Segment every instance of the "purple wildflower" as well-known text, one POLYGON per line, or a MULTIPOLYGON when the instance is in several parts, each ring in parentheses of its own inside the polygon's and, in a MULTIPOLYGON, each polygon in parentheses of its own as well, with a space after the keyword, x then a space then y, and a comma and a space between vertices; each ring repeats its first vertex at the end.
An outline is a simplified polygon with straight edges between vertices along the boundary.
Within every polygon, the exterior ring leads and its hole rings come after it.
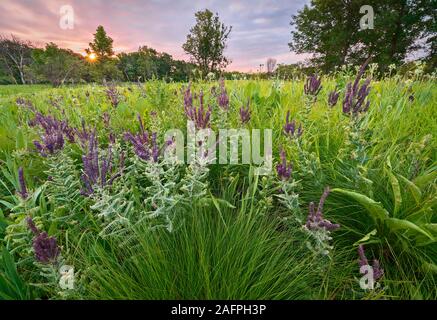
POLYGON ((280 153, 281 163, 277 165, 276 169, 277 171, 278 177, 280 177, 284 181, 289 179, 291 175, 292 167, 291 163, 289 164, 288 165, 285 152, 283 148, 280 153))
MULTIPOLYGON (((373 275, 373 279, 376 280, 380 279, 383 275, 384 271, 380 266, 379 260, 375 259, 373 261, 372 267, 373 275)), ((363 266, 368 266, 369 264, 368 260, 365 254, 364 247, 363 245, 359 245, 358 248, 358 252, 359 258, 358 263, 361 270, 362 265, 363 266)), ((364 271, 364 275, 368 272, 364 271)))
POLYGON ((286 117, 286 122, 284 126, 284 133, 288 136, 293 138, 294 137, 298 138, 302 135, 303 131, 302 129, 302 125, 300 124, 298 128, 296 128, 296 122, 295 120, 289 121, 290 115, 290 111, 288 111, 286 117))
POLYGON ((218 104, 222 109, 226 111, 229 110, 229 98, 226 91, 224 79, 222 78, 220 81, 220 92, 217 98, 218 104))
POLYGON ((46 156, 49 154, 53 154, 64 147, 64 135, 70 143, 75 142, 74 129, 69 126, 67 120, 58 120, 51 116, 45 116, 37 111, 34 118, 28 122, 30 126, 38 126, 43 129, 44 132, 40 135, 40 141, 36 140, 34 142, 35 147, 42 156, 46 156))
POLYGON ((304 86, 304 92, 306 95, 310 95, 316 97, 322 88, 321 83, 321 78, 317 78, 317 76, 316 75, 312 75, 308 77, 304 86))
POLYGON ((189 83, 187 88, 185 92, 184 93, 184 106, 185 110, 186 110, 193 107, 193 98, 191 92, 191 83, 189 83))
POLYGON ((23 168, 21 166, 18 170, 18 174, 20 190, 18 192, 22 199, 27 199, 28 195, 28 194, 25 181, 24 176, 23 168))
POLYGON ((112 106, 115 108, 117 107, 120 101, 119 98, 119 94, 115 85, 111 84, 109 84, 105 92, 107 96, 110 101, 112 106))
POLYGON ((41 232, 36 226, 32 218, 27 216, 26 220, 28 227, 34 235, 33 242, 33 247, 35 255, 35 259, 39 262, 47 264, 48 263, 55 263, 60 253, 60 249, 58 245, 55 237, 49 237, 46 232, 41 232))
POLYGON ((42 232, 33 239, 33 247, 35 254, 36 260, 42 263, 55 263, 60 253, 60 249, 57 244, 56 237, 49 237, 46 232, 42 232))
POLYGON ((28 228, 30 229, 32 233, 36 236, 40 234, 40 231, 36 226, 32 218, 29 216, 30 217, 26 217, 26 220, 28 228))
POLYGON ((149 132, 144 129, 144 126, 140 115, 138 113, 138 119, 140 126, 140 132, 134 135, 130 132, 126 132, 124 135, 124 139, 132 144, 136 155, 143 160, 148 161, 152 158, 154 162, 158 161, 159 152, 159 148, 157 142, 157 134, 155 133, 150 134, 149 132))
POLYGON ((243 125, 249 122, 251 118, 251 114, 249 102, 248 100, 247 105, 245 109, 244 104, 240 109, 240 119, 243 125))
POLYGON ((337 104, 339 97, 340 92, 337 91, 337 88, 334 89, 334 90, 329 93, 328 100, 328 104, 331 108, 335 106, 337 104))
POLYGON ((36 113, 36 109, 31 101, 20 97, 16 99, 16 102, 17 106, 25 108, 35 113, 36 113))
POLYGON ((202 90, 199 95, 199 101, 200 105, 197 109, 192 103, 192 98, 188 99, 184 102, 185 112, 187 118, 194 122, 196 129, 204 129, 210 127, 211 108, 209 105, 206 111, 204 107, 203 96, 202 90))
POLYGON ((120 172, 112 176, 113 166, 113 159, 111 147, 108 148, 106 158, 99 157, 98 148, 98 143, 95 129, 90 135, 87 143, 86 144, 86 154, 82 156, 83 166, 83 170, 84 172, 81 177, 85 187, 80 191, 84 195, 91 195, 94 191, 94 187, 97 185, 103 188, 104 187, 112 184, 113 180, 121 174, 122 169, 122 165, 120 160, 120 172))
POLYGON ((359 71, 353 84, 348 82, 345 95, 343 102, 343 112, 346 114, 351 114, 356 115, 361 112, 362 113, 367 111, 370 104, 370 100, 366 99, 369 94, 371 88, 370 85, 370 78, 366 79, 364 83, 360 86, 359 84, 362 76, 363 76, 365 69, 371 59, 367 59, 365 63, 361 67, 359 71))
POLYGON ((109 142, 112 144, 114 144, 116 139, 115 135, 110 125, 110 115, 108 112, 104 112, 102 118, 105 129, 109 130, 109 142))
POLYGON ((328 231, 333 231, 339 228, 341 226, 338 224, 334 224, 329 221, 323 217, 323 209, 324 203, 330 191, 329 187, 326 187, 321 197, 318 206, 317 211, 315 210, 315 206, 313 202, 310 203, 309 208, 309 213, 307 219, 306 226, 309 230, 313 230, 324 229, 328 231))
POLYGON ((81 147, 84 149, 87 147, 87 143, 89 142, 91 134, 91 129, 87 128, 86 125, 85 121, 86 120, 82 119, 81 124, 82 129, 73 129, 75 130, 75 134, 79 139, 81 147))

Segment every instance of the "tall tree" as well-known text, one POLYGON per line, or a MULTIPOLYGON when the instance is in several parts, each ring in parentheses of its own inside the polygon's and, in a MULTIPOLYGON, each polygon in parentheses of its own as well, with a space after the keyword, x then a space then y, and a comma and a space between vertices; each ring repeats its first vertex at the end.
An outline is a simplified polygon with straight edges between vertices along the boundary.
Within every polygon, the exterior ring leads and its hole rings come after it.
POLYGON ((89 54, 94 53, 96 56, 96 61, 91 63, 90 68, 90 72, 91 76, 94 80, 98 82, 113 81, 122 78, 122 73, 117 67, 117 61, 113 58, 114 54, 113 47, 113 39, 107 35, 106 31, 104 30, 103 26, 99 25, 96 30, 94 37, 93 42, 89 43, 90 48, 85 50, 89 54))
POLYGON ((295 28, 292 32, 292 39, 289 45, 290 49, 298 53, 313 53, 312 62, 325 71, 330 71, 336 66, 346 63, 359 64, 370 55, 374 56, 372 62, 378 62, 383 69, 392 63, 399 64, 404 60, 408 53, 419 48, 418 41, 423 36, 424 22, 430 11, 425 9, 427 5, 427 0, 388 0, 384 1, 372 0, 312 0, 310 4, 305 7, 292 17, 291 25, 295 28), (365 13, 360 13, 360 8, 365 5, 371 5, 374 11, 374 29, 360 30, 360 20, 365 13))
POLYGON ((26 84, 25 69, 31 62, 32 44, 28 41, 24 41, 13 35, 12 34, 11 38, 0 36, 0 65, 3 69, 5 73, 9 75, 14 81, 16 83, 26 84))
POLYGON ((217 13, 214 15, 210 10, 206 9, 203 11, 199 11, 195 13, 196 22, 195 26, 191 28, 186 40, 182 47, 186 53, 190 55, 192 59, 200 68, 204 73, 213 72, 225 67, 230 63, 230 60, 224 56, 224 52, 229 35, 232 29, 232 26, 226 26, 221 22, 217 13))
POLYGON ((106 31, 104 30, 103 26, 99 25, 96 30, 96 34, 95 32, 93 42, 90 42, 89 45, 90 49, 85 50, 88 54, 92 53, 96 54, 98 60, 99 59, 111 57, 114 55, 113 46, 113 39, 107 35, 106 31))

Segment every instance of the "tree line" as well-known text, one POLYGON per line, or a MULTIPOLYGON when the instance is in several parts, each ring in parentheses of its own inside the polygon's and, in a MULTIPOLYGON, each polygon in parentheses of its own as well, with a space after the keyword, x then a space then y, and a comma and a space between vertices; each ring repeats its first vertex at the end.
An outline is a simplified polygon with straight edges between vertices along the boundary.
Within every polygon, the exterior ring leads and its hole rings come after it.
MULTIPOLYGON (((425 53, 423 59, 429 72, 434 71, 437 65, 436 9, 435 2, 427 0, 389 0, 385 1, 373 0, 313 0, 291 18, 292 31, 289 47, 292 52, 311 54, 311 58, 302 63, 288 65, 280 64, 276 65, 276 60, 271 58, 267 60, 264 71, 264 64, 259 65, 258 73, 266 77, 283 76, 290 78, 295 74, 319 72, 329 73, 346 64, 358 65, 371 56, 372 63, 376 63, 382 73, 390 67, 403 65, 408 55, 420 49, 425 53), (359 25, 362 14, 359 9, 364 5, 375 7, 374 28, 362 30, 359 25)), ((226 26, 220 19, 218 14, 206 9, 195 13, 196 23, 190 30, 182 49, 191 57, 190 62, 174 59, 170 54, 142 45, 136 52, 113 54, 113 40, 106 32, 103 26, 98 26, 85 56, 59 47, 54 43, 49 43, 43 48, 37 48, 32 43, 13 36, 9 37, 0 36, 0 84, 50 83, 55 86, 70 82, 138 81, 142 82, 154 78, 176 81, 186 81, 193 77, 205 77, 219 74, 229 78, 233 75, 249 76, 241 73, 223 73, 224 68, 232 61, 224 54, 233 26, 226 26)))

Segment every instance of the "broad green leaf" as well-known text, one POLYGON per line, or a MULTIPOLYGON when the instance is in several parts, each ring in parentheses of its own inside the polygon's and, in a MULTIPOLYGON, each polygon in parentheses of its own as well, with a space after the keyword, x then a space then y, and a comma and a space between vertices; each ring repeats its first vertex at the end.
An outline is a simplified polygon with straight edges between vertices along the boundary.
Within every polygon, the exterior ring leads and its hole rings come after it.
POLYGON ((399 182, 395 175, 388 169, 386 171, 389 177, 394 197, 394 210, 393 215, 396 217, 402 203, 401 189, 400 188, 399 182))
POLYGON ((350 197, 356 201, 365 208, 374 220, 384 220, 389 217, 389 212, 380 204, 382 203, 377 202, 370 198, 362 194, 353 191, 337 188, 335 188, 331 191, 346 195, 350 197))
POLYGON ((416 204, 419 204, 422 197, 422 195, 421 191, 414 183, 403 176, 398 174, 398 177, 407 185, 409 190, 416 202, 416 204))
POLYGON ((389 219, 386 219, 387 224, 390 228, 392 231, 399 230, 406 230, 421 234, 433 241, 435 241, 435 240, 431 234, 427 231, 415 224, 407 220, 403 219, 391 218, 387 218, 389 219))
POLYGON ((415 185, 419 187, 422 190, 430 183, 436 179, 437 177, 437 170, 434 170, 429 173, 425 174, 415 178, 413 181, 415 185))

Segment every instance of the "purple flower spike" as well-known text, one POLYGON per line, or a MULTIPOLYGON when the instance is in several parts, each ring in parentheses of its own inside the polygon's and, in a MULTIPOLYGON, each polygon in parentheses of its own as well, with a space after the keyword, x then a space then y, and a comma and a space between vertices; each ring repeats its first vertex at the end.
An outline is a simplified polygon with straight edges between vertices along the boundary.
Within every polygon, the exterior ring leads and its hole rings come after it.
POLYGON ((250 108, 249 101, 248 101, 245 109, 243 105, 240 109, 240 119, 243 125, 249 122, 251 118, 251 113, 250 108))
POLYGON ((366 79, 364 83, 360 87, 359 83, 370 60, 370 57, 361 67, 359 71, 353 84, 348 82, 345 95, 343 102, 343 113, 348 114, 356 115, 359 113, 363 113, 367 111, 369 107, 370 101, 366 99, 370 92, 370 79, 366 79))
POLYGON ((98 151, 98 143, 95 130, 90 135, 88 141, 84 144, 86 147, 86 153, 82 156, 83 168, 83 173, 80 179, 83 181, 84 187, 81 191, 82 195, 88 196, 95 192, 94 187, 96 186, 104 187, 111 184, 115 178, 121 175, 122 167, 118 173, 113 174, 113 157, 111 147, 108 148, 106 158, 100 158, 98 151))
MULTIPOLYGON (((372 266, 373 274, 373 279, 376 280, 380 279, 383 275, 384 271, 380 266, 379 260, 375 259, 374 258, 372 266)), ((362 266, 366 266, 370 264, 369 263, 364 251, 364 247, 362 244, 358 246, 358 252, 359 258, 358 262, 360 269, 362 266)), ((365 275, 368 272, 364 272, 365 275)))
POLYGON ((40 231, 36 226, 32 218, 30 217, 26 217, 26 220, 28 228, 30 229, 32 233, 36 236, 40 234, 40 231))
POLYGON ((150 133, 145 130, 142 120, 138 113, 138 119, 140 126, 140 132, 134 135, 130 132, 125 132, 124 137, 125 140, 130 142, 133 146, 134 151, 137 156, 143 160, 148 161, 151 159, 155 162, 157 162, 159 157, 160 151, 159 147, 157 143, 157 132, 150 133))
POLYGON ((37 261, 45 264, 50 263, 54 264, 56 261, 60 253, 60 249, 58 245, 55 237, 49 237, 46 232, 41 232, 36 226, 32 218, 27 216, 26 221, 28 227, 34 235, 33 242, 33 247, 35 255, 35 258, 37 261))
POLYGON ((303 132, 301 123, 297 129, 296 126, 296 121, 294 120, 293 119, 290 123, 290 111, 288 111, 287 114, 286 118, 286 122, 284 126, 284 133, 288 136, 292 138, 300 138, 303 132))
POLYGON ((48 263, 55 263, 60 253, 60 249, 57 244, 56 237, 49 237, 46 232, 42 232, 35 237, 33 241, 33 248, 35 253, 35 257, 37 261, 47 264, 48 263))
POLYGON ((184 106, 185 110, 186 110, 193 107, 193 97, 191 93, 191 83, 189 83, 187 89, 184 93, 184 106))
POLYGON ((20 189, 18 192, 22 199, 27 199, 28 195, 28 194, 25 181, 24 176, 23 168, 21 166, 18 170, 18 174, 20 189))
POLYGON ((316 97, 322 88, 321 83, 321 78, 317 78, 317 76, 316 75, 312 75, 308 77, 304 86, 304 92, 306 95, 310 95, 316 97))
POLYGON ((339 228, 341 226, 338 224, 334 224, 329 221, 323 217, 323 209, 324 203, 329 194, 330 190, 329 187, 326 187, 321 197, 318 206, 317 211, 315 211, 315 206, 313 202, 310 203, 309 208, 309 213, 307 218, 306 227, 310 230, 317 230, 324 229, 327 231, 333 231, 339 228))
POLYGON ((222 109, 226 111, 229 110, 229 99, 225 86, 224 80, 223 77, 220 81, 220 92, 217 99, 218 100, 218 104, 222 109))
POLYGON ((337 90, 337 88, 335 89, 329 93, 328 100, 328 104, 331 108, 335 106, 337 103, 339 98, 339 94, 340 94, 337 90))
POLYGON ((280 153, 281 163, 277 165, 276 169, 277 171, 278 177, 285 181, 290 179, 292 169, 292 165, 287 163, 286 155, 284 149, 282 149, 280 153))
POLYGON ((210 121, 212 110, 210 106, 205 111, 203 100, 203 92, 201 91, 199 95, 199 101, 200 105, 197 109, 192 103, 191 92, 190 97, 184 105, 185 111, 187 118, 194 122, 196 129, 204 129, 210 127, 210 121))
POLYGON ((43 133, 40 136, 40 141, 34 141, 34 145, 40 154, 45 157, 49 154, 53 154, 60 150, 64 148, 64 135, 70 143, 75 141, 74 133, 74 129, 69 126, 67 121, 64 120, 60 121, 51 116, 45 116, 38 112, 36 112, 34 119, 30 120, 29 123, 30 126, 38 126, 43 129, 43 133))
POLYGON ((110 101, 111 105, 115 108, 117 107, 120 101, 119 96, 119 94, 115 85, 111 84, 109 84, 105 92, 107 96, 110 101))

